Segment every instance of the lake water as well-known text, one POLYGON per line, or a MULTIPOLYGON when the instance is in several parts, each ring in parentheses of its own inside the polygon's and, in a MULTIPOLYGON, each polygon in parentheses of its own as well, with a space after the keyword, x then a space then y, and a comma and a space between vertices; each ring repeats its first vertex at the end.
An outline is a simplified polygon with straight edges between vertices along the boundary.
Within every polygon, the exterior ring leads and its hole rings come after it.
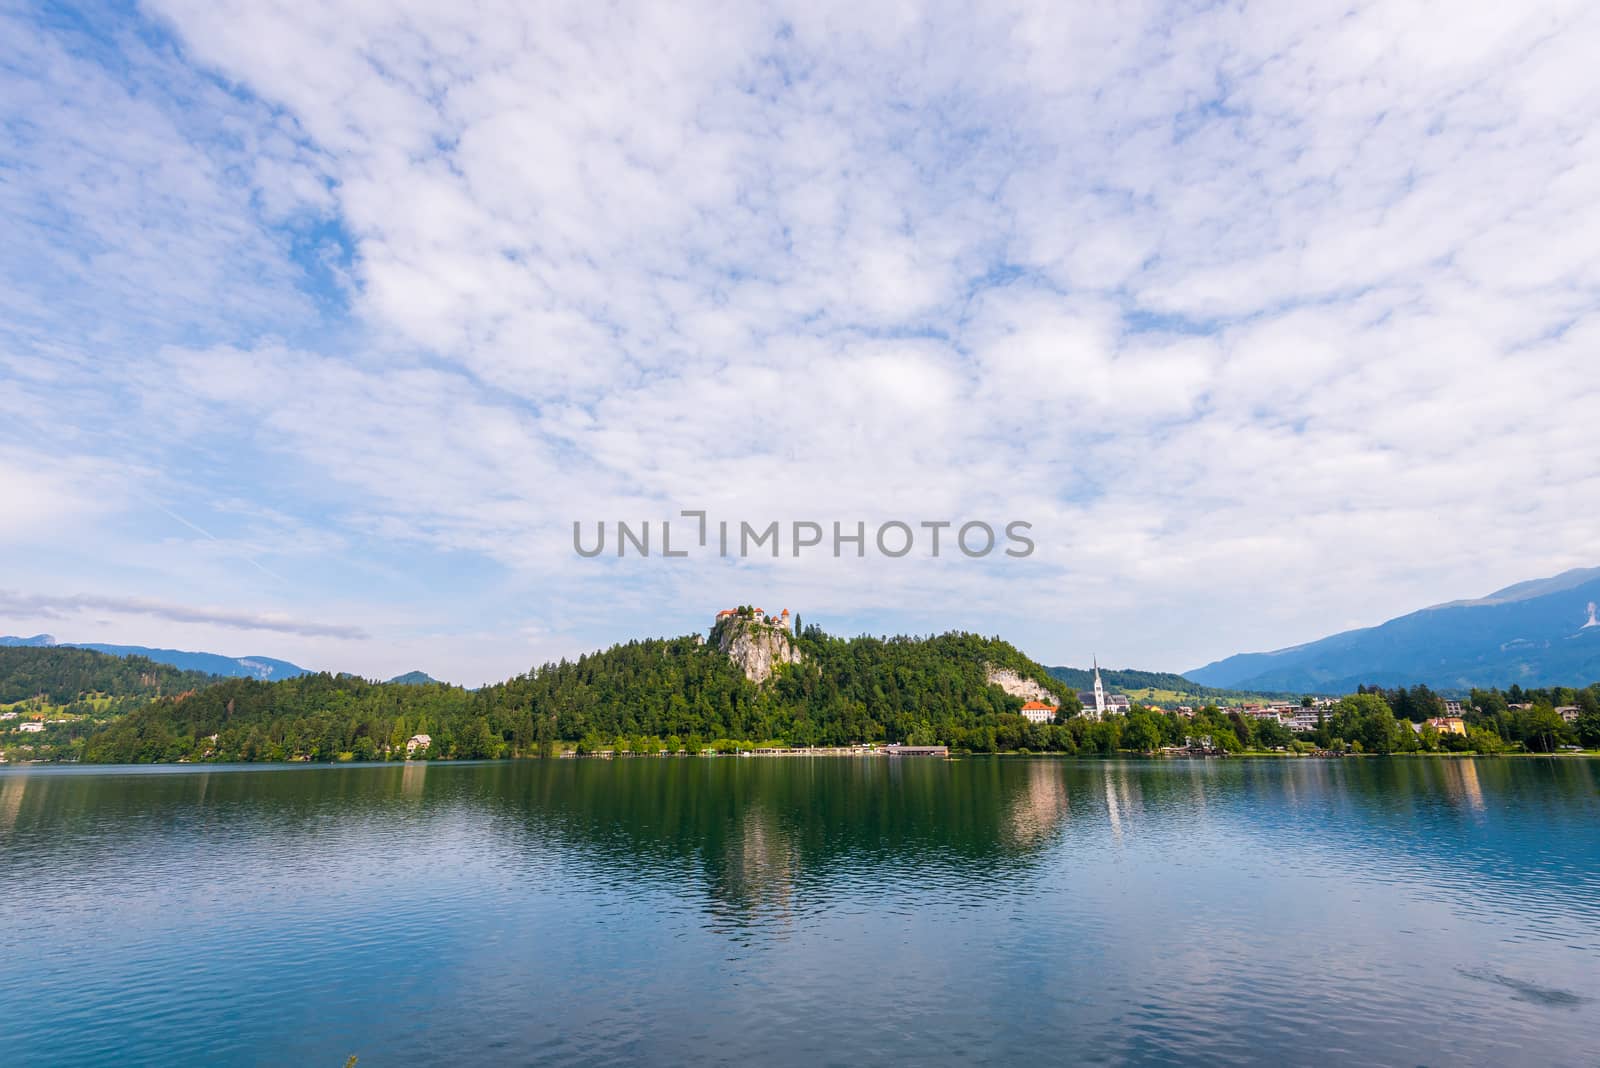
POLYGON ((1600 1053, 1600 760, 1436 760, 1080 762, 1019 759, 696 759, 315 767, 0 770, 0 1060, 7 1064, 339 1064, 356 1052, 363 1068, 393 1064, 1254 1062, 1274 1064, 1596 1064, 1600 1053))

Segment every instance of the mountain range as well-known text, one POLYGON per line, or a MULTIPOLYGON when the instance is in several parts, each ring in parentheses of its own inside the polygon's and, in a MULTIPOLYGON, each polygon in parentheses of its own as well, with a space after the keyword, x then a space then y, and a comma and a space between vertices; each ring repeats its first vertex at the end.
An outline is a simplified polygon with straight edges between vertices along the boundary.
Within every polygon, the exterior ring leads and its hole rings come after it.
MULTIPOLYGON (((157 663, 225 678, 252 678, 264 681, 274 681, 314 673, 307 669, 283 660, 262 656, 231 657, 213 653, 97 643, 59 642, 50 634, 39 634, 30 637, 0 636, 0 647, 65 647, 85 649, 120 657, 141 656, 157 663)), ((439 684, 438 680, 421 671, 412 671, 387 681, 395 683, 422 685, 439 684)))
POLYGON ((0 637, 0 646, 43 647, 64 646, 91 650, 117 656, 142 656, 158 663, 166 664, 188 671, 196 671, 222 677, 241 677, 272 681, 311 673, 306 669, 286 661, 264 656, 231 657, 212 653, 97 643, 59 642, 51 635, 40 634, 25 638, 10 636, 0 637))
POLYGON ((1573 569, 1552 577, 1515 584, 1481 598, 1448 602, 1397 617, 1377 626, 1347 631, 1312 642, 1269 652, 1237 654, 1185 673, 1186 677, 1205 686, 1278 692, 1349 693, 1362 683, 1391 686, 1421 683, 1437 689, 1456 690, 1517 684, 1526 687, 1585 686, 1600 678, 1600 568, 1573 569))

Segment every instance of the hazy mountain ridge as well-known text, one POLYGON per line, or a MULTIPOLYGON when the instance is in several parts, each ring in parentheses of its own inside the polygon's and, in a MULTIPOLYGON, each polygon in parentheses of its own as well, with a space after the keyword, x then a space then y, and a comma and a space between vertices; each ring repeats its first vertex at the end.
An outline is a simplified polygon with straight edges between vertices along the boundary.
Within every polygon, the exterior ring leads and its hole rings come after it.
POLYGON ((416 685, 445 685, 422 670, 415 670, 394 677, 386 681, 391 684, 416 685))
POLYGON ((0 636, 0 647, 19 647, 36 648, 53 647, 58 644, 52 635, 46 634, 40 634, 26 638, 15 636, 0 636))
POLYGON ((1425 684, 1444 691, 1507 685, 1581 687, 1600 678, 1600 625, 1590 625, 1595 604, 1600 601, 1600 568, 1588 568, 1511 585, 1481 598, 1449 602, 1404 615, 1373 627, 1342 632, 1311 642, 1268 652, 1237 654, 1184 674, 1202 685, 1270 691, 1344 693, 1363 683, 1390 685, 1425 684))
POLYGON ((253 678, 265 681, 272 681, 312 673, 307 669, 280 659, 256 655, 240 657, 232 657, 214 653, 88 642, 59 642, 51 635, 41 634, 27 638, 0 635, 0 647, 69 647, 89 650, 115 656, 137 656, 188 671, 229 678, 253 678))

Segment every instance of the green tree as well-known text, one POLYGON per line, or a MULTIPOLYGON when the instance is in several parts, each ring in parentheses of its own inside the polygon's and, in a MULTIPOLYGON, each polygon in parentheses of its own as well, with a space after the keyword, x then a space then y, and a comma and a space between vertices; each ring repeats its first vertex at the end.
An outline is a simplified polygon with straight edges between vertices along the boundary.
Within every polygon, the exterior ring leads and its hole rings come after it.
POLYGON ((1588 748, 1600 748, 1600 695, 1596 691, 1598 687, 1591 687, 1579 692, 1574 701, 1580 710, 1574 725, 1578 743, 1588 748))
POLYGON ((1161 733, 1148 712, 1141 711, 1129 715, 1126 719, 1121 734, 1120 743, 1123 748, 1144 752, 1150 752, 1159 748, 1162 740, 1161 733))
POLYGON ((1533 708, 1519 713, 1516 719, 1517 730, 1521 740, 1530 752, 1548 753, 1555 751, 1560 745, 1565 744, 1570 732, 1567 723, 1548 705, 1537 705, 1533 708))

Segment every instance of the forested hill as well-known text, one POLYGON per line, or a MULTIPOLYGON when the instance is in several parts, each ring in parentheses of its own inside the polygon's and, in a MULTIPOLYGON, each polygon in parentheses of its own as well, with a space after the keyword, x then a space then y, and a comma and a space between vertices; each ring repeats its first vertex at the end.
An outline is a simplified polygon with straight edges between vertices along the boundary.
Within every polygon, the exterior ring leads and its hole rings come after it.
MULTIPOLYGON (((1199 689, 1198 685, 1180 675, 1167 672, 1101 669, 1102 681, 1106 687, 1120 691, 1153 689, 1184 692, 1199 689)), ((1052 676, 1081 691, 1092 688, 1093 670, 1058 666, 1047 668, 1052 676)))
POLYGON ((408 685, 321 674, 271 682, 231 679, 181 699, 161 699, 98 731, 84 744, 83 759, 92 762, 142 762, 180 759, 279 760, 303 756, 321 760, 375 759, 402 754, 408 738, 425 733, 432 741, 422 755, 474 758, 537 753, 564 741, 595 748, 640 739, 673 739, 690 746, 720 739, 781 740, 794 744, 842 744, 861 741, 926 741, 993 749, 996 727, 1023 702, 986 682, 989 667, 1008 668, 1036 680, 1076 710, 1072 691, 1005 642, 957 632, 927 639, 834 638, 810 627, 795 639, 803 661, 782 667, 766 684, 751 683, 723 652, 692 637, 632 642, 574 660, 551 664, 500 684, 473 691, 438 684, 408 685))
POLYGON ((8 704, 39 697, 55 705, 65 705, 92 696, 119 698, 150 698, 199 689, 217 680, 202 672, 186 671, 141 657, 121 657, 70 647, 0 647, 0 704, 8 704))
MULTIPOLYGON (((1102 683, 1110 690, 1134 696, 1151 693, 1176 695, 1202 701, 1271 696, 1289 696, 1282 693, 1220 688, 1200 684, 1180 674, 1126 669, 1116 670, 1101 668, 1102 683)), ((1081 692, 1093 688, 1093 670, 1060 666, 1052 666, 1047 669, 1052 676, 1081 692)))

